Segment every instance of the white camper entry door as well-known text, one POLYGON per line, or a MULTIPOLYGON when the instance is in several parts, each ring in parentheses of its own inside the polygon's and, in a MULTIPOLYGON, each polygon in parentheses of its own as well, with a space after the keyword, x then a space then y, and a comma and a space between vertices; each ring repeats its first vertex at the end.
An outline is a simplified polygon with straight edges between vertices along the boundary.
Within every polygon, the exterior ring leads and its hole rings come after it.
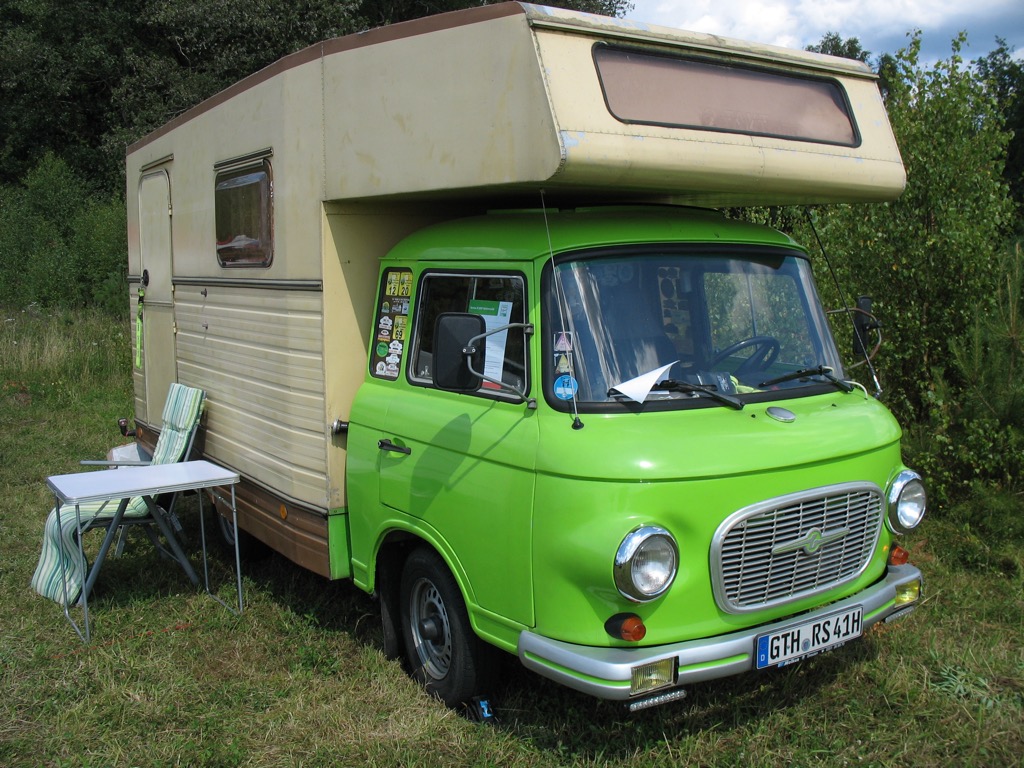
POLYGON ((172 216, 169 175, 163 170, 142 177, 139 193, 140 227, 140 248, 142 272, 143 308, 142 356, 146 403, 146 419, 151 426, 162 427, 161 416, 170 383, 176 381, 176 360, 172 274, 172 216))

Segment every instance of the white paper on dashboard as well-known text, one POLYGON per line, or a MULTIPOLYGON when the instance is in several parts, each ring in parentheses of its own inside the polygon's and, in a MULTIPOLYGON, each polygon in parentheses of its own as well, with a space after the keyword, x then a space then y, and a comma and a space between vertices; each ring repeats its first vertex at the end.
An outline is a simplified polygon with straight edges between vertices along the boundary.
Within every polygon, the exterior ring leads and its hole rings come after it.
POLYGON ((617 392, 639 403, 643 403, 655 384, 659 382, 667 371, 679 361, 675 361, 612 387, 611 391, 617 392))

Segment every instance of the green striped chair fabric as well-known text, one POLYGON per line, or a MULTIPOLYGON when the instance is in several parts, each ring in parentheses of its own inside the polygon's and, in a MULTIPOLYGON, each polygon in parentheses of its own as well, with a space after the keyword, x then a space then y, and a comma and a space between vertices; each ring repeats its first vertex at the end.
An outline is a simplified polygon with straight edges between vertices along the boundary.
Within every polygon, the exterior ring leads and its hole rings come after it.
MULTIPOLYGON (((116 511, 116 504, 96 502, 79 506, 79 517, 72 504, 52 509, 46 520, 41 555, 31 585, 41 595, 64 605, 66 588, 67 605, 78 602, 88 570, 78 544, 78 516, 84 530, 108 524, 116 511)), ((172 382, 162 414, 163 425, 150 464, 175 463, 186 459, 201 417, 205 395, 202 390, 172 382)), ((148 516, 150 512, 142 497, 129 499, 124 518, 139 519, 148 516)))

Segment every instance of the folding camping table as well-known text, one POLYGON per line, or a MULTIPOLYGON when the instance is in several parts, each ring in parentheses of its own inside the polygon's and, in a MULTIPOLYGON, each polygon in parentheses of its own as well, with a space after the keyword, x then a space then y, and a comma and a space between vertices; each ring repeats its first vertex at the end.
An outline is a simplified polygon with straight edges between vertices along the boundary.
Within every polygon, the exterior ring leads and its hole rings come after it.
MULTIPOLYGON (((129 499, 142 496, 148 506, 156 524, 168 543, 173 557, 195 585, 200 582, 163 512, 154 501, 161 494, 230 486, 232 521, 237 530, 237 512, 234 486, 239 480, 240 475, 204 460, 177 463, 142 466, 129 466, 91 472, 82 472, 48 477, 46 482, 56 498, 56 506, 75 505, 78 524, 78 545, 84 562, 83 530, 78 506, 88 502, 116 503, 117 507, 94 563, 88 570, 81 597, 84 631, 71 616, 65 593, 64 613, 82 640, 88 644, 91 636, 88 597, 123 518, 129 499)), ((199 493, 201 540, 205 590, 230 610, 235 611, 210 590, 202 495, 199 493)), ((235 540, 235 571, 239 614, 244 609, 237 534, 235 540)), ((66 574, 62 567, 62 580, 66 574)))

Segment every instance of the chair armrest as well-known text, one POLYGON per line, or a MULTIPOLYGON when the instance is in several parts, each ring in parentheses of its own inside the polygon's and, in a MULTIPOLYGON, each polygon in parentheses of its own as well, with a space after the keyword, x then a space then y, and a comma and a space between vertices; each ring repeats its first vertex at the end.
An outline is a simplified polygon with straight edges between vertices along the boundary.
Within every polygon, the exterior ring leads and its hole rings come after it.
POLYGON ((148 466, 152 463, 151 461, 131 460, 81 460, 79 465, 90 466, 104 466, 108 467, 131 466, 148 466))
POLYGON ((151 462, 152 456, 137 443, 128 444, 115 446, 108 451, 105 460, 91 460, 83 461, 82 464, 97 466, 145 466, 151 462))

